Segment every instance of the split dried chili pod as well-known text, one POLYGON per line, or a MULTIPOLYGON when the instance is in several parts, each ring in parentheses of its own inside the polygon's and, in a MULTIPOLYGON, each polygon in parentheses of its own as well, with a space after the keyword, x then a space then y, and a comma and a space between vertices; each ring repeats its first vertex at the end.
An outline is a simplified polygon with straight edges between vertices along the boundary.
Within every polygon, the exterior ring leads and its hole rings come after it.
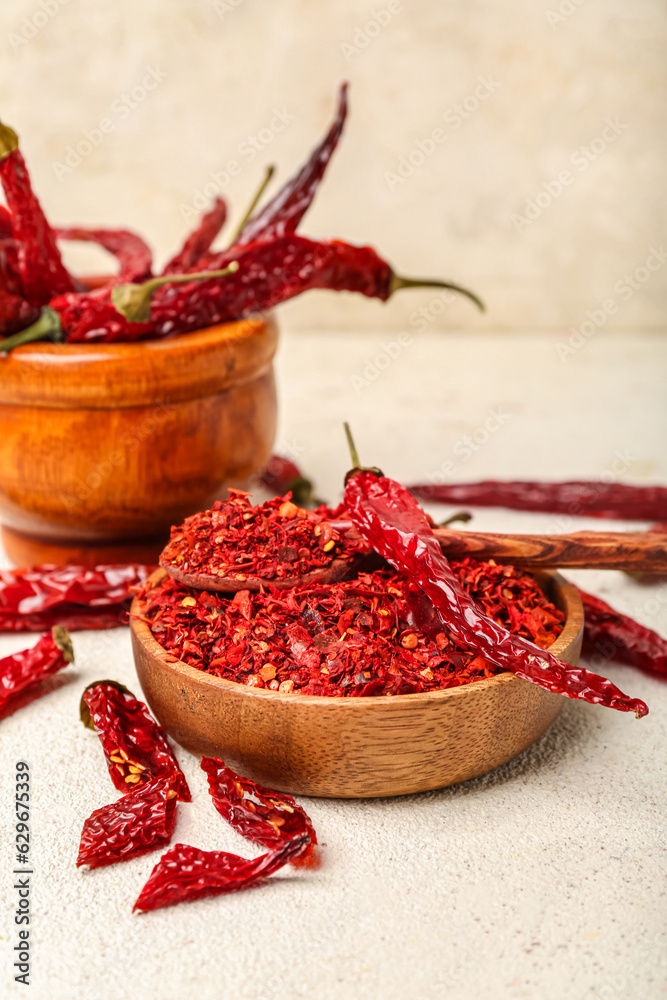
POLYGON ((94 811, 85 821, 81 837, 77 866, 87 865, 93 868, 106 866, 138 856, 163 847, 171 840, 174 828, 177 793, 172 786, 172 778, 167 776, 139 785, 115 802, 94 811))
POLYGON ((85 689, 81 699, 80 714, 82 723, 96 732, 102 744, 112 782, 119 791, 127 793, 136 786, 146 784, 159 777, 169 777, 181 801, 191 801, 191 795, 185 778, 161 728, 150 714, 145 704, 134 697, 126 687, 113 681, 104 680, 93 683, 85 689))
POLYGON ((225 820, 241 835, 268 848, 272 848, 297 836, 307 835, 309 839, 300 858, 304 858, 312 854, 317 838, 310 818, 290 795, 273 791, 238 775, 218 758, 202 757, 201 767, 207 775, 209 791, 216 809, 225 820))
POLYGON ((58 240, 90 242, 97 244, 117 258, 119 265, 119 270, 112 280, 115 284, 127 282, 148 280, 152 275, 152 251, 142 237, 132 231, 123 229, 92 229, 81 227, 56 228, 55 233, 58 240))
POLYGON ((71 641, 67 630, 61 626, 56 626, 48 633, 43 635, 33 647, 0 659, 0 710, 16 695, 62 669, 74 660, 71 641))
POLYGON ((642 625, 630 617, 618 612, 603 600, 577 588, 584 607, 584 638, 583 653, 588 657, 595 656, 635 666, 647 671, 663 674, 667 674, 667 640, 653 630, 642 625))
POLYGON ((0 177, 11 218, 13 236, 16 242, 18 265, 21 277, 24 296, 33 305, 46 305, 52 297, 75 289, 75 283, 62 262, 55 236, 33 191, 27 169, 19 148, 18 138, 14 130, 0 123, 0 177))
POLYGON ((624 711, 633 711, 638 718, 648 714, 648 709, 644 702, 625 695, 611 681, 583 668, 570 666, 522 636, 512 634, 484 613, 458 582, 421 508, 407 489, 391 479, 361 471, 348 479, 345 489, 345 506, 355 527, 374 549, 397 569, 405 573, 420 587, 439 612, 454 637, 476 651, 497 668, 509 671, 555 693, 624 711))
POLYGON ((218 197, 209 211, 203 215, 197 227, 189 234, 180 250, 168 261, 161 274, 181 273, 191 270, 208 251, 226 221, 227 213, 227 207, 225 201, 218 197))
POLYGON ((468 504, 485 507, 492 506, 518 510, 553 513, 564 513, 575 516, 630 520, 667 520, 667 487, 586 481, 541 482, 527 481, 489 481, 470 483, 432 484, 417 484, 407 487, 413 495, 425 500, 455 504, 468 504))
POLYGON ((176 844, 160 858, 134 905, 134 910, 147 911, 230 891, 242 889, 273 873, 302 853, 307 845, 307 834, 283 843, 275 850, 251 860, 225 852, 205 851, 183 844, 176 844))

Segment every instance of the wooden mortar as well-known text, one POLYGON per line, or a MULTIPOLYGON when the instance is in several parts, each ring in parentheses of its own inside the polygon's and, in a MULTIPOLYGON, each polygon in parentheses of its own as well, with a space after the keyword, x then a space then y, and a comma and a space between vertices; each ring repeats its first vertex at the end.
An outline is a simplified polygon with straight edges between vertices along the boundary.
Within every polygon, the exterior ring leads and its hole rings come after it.
POLYGON ((15 562, 23 565, 43 561, 66 562, 127 561, 133 557, 156 562, 171 525, 180 523, 187 515, 210 506, 228 483, 239 482, 263 466, 270 454, 276 426, 276 399, 272 362, 279 334, 271 318, 238 321, 167 339, 136 343, 90 344, 37 343, 21 347, 0 358, 0 508, 4 545, 15 562))

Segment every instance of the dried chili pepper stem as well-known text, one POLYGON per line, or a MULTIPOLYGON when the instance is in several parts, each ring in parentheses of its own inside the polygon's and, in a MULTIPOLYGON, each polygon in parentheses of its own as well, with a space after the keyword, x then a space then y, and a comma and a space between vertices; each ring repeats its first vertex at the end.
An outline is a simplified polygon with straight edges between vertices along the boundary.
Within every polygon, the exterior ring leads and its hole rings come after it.
POLYGON ((352 468, 346 474, 344 482, 347 483, 349 478, 361 471, 370 473, 380 477, 384 474, 378 467, 365 467, 361 466, 359 457, 349 424, 346 420, 343 424, 345 432, 352 462, 352 468))
POLYGON ((272 178, 275 172, 275 165, 271 164, 266 168, 264 176, 247 209, 233 234, 230 245, 233 246, 250 219, 272 178))
POLYGON ((156 290, 165 284, 176 283, 186 283, 191 281, 222 277, 237 271, 239 267, 238 261, 232 261, 225 269, 212 271, 182 274, 170 274, 157 277, 140 284, 131 283, 119 285, 113 288, 111 295, 111 300, 116 309, 128 320, 135 323, 150 323, 152 298, 156 290))
POLYGON ((476 294, 461 286, 435 279, 416 279, 408 278, 392 273, 389 288, 389 296, 400 289, 431 287, 446 289, 456 292, 465 296, 471 300, 482 312, 486 312, 486 307, 480 298, 476 294))
POLYGON ((0 160, 4 160, 5 157, 15 153, 19 146, 19 138, 17 134, 11 126, 0 121, 0 160))
POLYGON ((48 306, 42 308, 40 316, 32 325, 17 333, 0 341, 0 352, 7 352, 19 346, 36 341, 48 340, 59 342, 65 340, 59 315, 48 306))
POLYGON ((53 627, 51 631, 52 637, 55 644, 62 654, 64 659, 69 663, 74 662, 74 655, 72 641, 68 631, 64 626, 59 625, 53 627))
POLYGON ((452 524, 457 522, 464 523, 471 521, 473 516, 471 512, 462 510, 454 513, 444 520, 438 523, 438 527, 447 527, 452 524))

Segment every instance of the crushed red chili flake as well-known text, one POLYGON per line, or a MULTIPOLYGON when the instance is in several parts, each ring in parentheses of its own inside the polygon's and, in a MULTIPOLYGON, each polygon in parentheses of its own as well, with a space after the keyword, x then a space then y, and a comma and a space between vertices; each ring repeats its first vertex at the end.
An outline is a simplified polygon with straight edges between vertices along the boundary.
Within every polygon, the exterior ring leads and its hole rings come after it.
MULTIPOLYGON (((409 694, 458 686, 500 672, 481 655, 457 642, 442 626, 421 590, 393 569, 383 568, 338 583, 302 585, 286 591, 239 592, 232 596, 186 588, 167 576, 152 588, 146 583, 139 591, 140 612, 159 644, 189 665, 228 680, 284 693, 345 697, 409 694)), ((451 565, 461 584, 486 613, 514 634, 522 635, 546 649, 562 631, 564 614, 550 602, 531 574, 513 567, 467 558, 451 565)))
POLYGON ((250 577, 273 582, 291 579, 330 565, 336 559, 347 558, 365 545, 358 540, 349 540, 330 524, 322 508, 318 512, 306 510, 293 503, 289 492, 283 497, 270 500, 260 505, 253 505, 245 491, 230 489, 229 499, 216 502, 211 509, 188 517, 181 526, 172 529, 171 538, 161 556, 160 563, 167 571, 232 579, 242 583, 250 577))

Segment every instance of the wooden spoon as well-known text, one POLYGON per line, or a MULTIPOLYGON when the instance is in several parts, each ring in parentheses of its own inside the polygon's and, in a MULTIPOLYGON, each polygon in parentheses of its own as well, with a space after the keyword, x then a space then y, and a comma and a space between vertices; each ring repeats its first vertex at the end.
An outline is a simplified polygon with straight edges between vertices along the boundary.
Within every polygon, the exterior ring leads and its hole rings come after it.
POLYGON ((449 528, 434 528, 446 557, 459 559, 468 556, 483 560, 494 559, 499 562, 509 562, 516 565, 540 568, 576 568, 609 569, 656 574, 667 574, 667 535, 649 532, 605 532, 583 531, 570 534, 541 535, 537 534, 503 534, 453 530, 449 528))
MULTIPOLYGON (((450 528, 434 528, 435 533, 447 557, 458 559, 468 556, 483 560, 491 559, 520 566, 540 568, 580 568, 611 569, 654 574, 667 574, 667 534, 582 531, 570 534, 543 535, 533 534, 504 534, 454 530, 450 528)), ((279 580, 250 577, 244 580, 184 572, 161 560, 161 566, 177 581, 194 589, 231 593, 243 590, 258 591, 261 584, 286 589, 301 583, 332 583, 357 570, 364 556, 353 560, 335 559, 329 566, 317 569, 303 576, 279 580)), ((350 522, 338 521, 331 524, 351 538, 358 537, 350 522)))
POLYGON ((243 590, 258 591, 261 586, 269 586, 280 589, 287 589, 297 585, 314 582, 323 583, 332 583, 341 579, 348 573, 356 570, 362 557, 348 560, 342 559, 334 559, 328 566, 319 568, 301 576, 279 579, 269 579, 250 576, 242 580, 232 577, 213 576, 201 573, 186 573, 160 559, 160 564, 167 574, 182 584, 194 589, 227 593, 233 593, 243 590))

